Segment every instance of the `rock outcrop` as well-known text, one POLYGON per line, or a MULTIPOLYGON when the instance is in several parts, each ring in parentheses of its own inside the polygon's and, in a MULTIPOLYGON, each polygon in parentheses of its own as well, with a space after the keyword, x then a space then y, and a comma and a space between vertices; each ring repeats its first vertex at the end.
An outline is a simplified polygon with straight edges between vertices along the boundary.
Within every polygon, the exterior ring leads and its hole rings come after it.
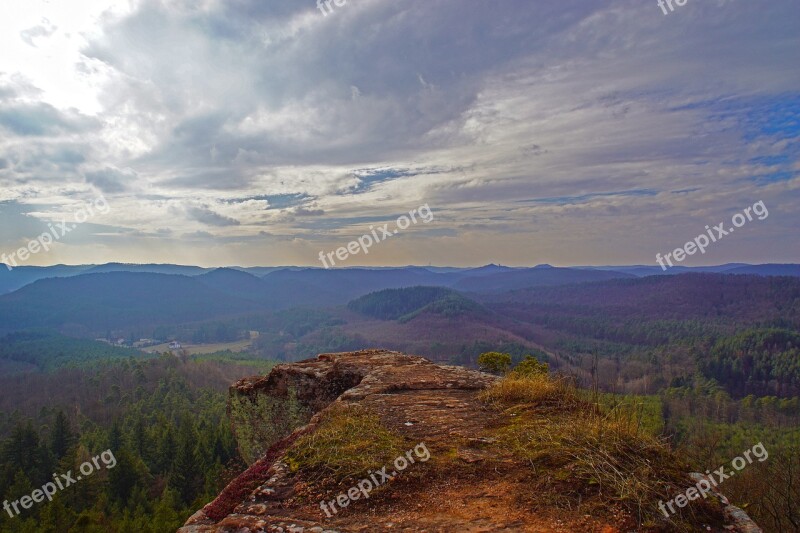
MULTIPOLYGON (((617 502, 590 502, 576 506, 566 500, 542 504, 531 491, 529 466, 495 453, 491 430, 513 423, 514 412, 492 409, 479 399, 479 392, 495 382, 495 376, 459 367, 436 365, 423 358, 382 350, 368 350, 357 352, 319 355, 316 359, 276 366, 268 376, 241 380, 231 388, 229 409, 241 451, 251 466, 210 503, 191 517, 178 533, 245 532, 432 531, 521 531, 596 532, 631 531, 632 516, 617 502), (326 413, 336 407, 358 405, 375 414, 386 429, 409 443, 425 443, 434 461, 416 465, 413 473, 397 474, 367 500, 351 501, 348 508, 324 513, 319 502, 333 500, 354 485, 333 486, 291 467, 286 455, 303 436, 314 435, 326 413)), ((729 523, 728 531, 758 531, 729 523)))

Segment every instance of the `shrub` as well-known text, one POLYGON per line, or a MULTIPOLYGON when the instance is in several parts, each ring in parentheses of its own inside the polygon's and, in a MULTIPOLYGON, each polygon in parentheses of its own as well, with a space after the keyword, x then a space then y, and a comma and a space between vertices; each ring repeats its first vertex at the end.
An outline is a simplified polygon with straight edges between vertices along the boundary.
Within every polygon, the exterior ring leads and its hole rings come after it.
POLYGON ((512 372, 503 379, 499 381, 481 393, 481 399, 487 403, 512 405, 523 404, 534 404, 548 403, 572 408, 578 401, 573 387, 564 379, 552 379, 546 374, 538 374, 522 375, 512 372))
POLYGON ((482 371, 500 374, 507 372, 511 365, 512 359, 510 354, 497 352, 486 352, 479 355, 477 362, 479 367, 482 371))
POLYGON ((531 355, 527 355, 513 370, 514 374, 521 376, 547 375, 549 371, 549 366, 547 363, 543 363, 531 355))

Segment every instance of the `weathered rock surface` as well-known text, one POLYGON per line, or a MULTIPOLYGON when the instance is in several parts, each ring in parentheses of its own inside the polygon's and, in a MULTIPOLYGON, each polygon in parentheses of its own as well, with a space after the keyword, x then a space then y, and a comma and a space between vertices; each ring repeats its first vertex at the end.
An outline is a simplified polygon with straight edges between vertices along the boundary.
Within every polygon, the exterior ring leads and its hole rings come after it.
MULTIPOLYGON (((606 504, 601 516, 568 506, 532 507, 528 471, 517 463, 490 456, 487 429, 507 424, 509 414, 490 409, 478 400, 478 393, 498 378, 466 368, 436 365, 423 358, 382 350, 368 350, 357 352, 319 355, 317 359, 276 366, 268 376, 240 380, 231 390, 230 409, 237 437, 252 465, 209 504, 192 516, 178 533, 238 532, 242 533, 275 532, 404 531, 479 532, 498 531, 611 532, 629 530, 630 517, 613 503, 606 504), (413 442, 425 442, 432 456, 447 456, 453 465, 444 472, 431 470, 422 476, 399 475, 367 501, 355 501, 346 509, 327 518, 318 502, 332 499, 350 487, 322 488, 287 467, 283 456, 298 438, 315 430, 324 411, 334 403, 362 405, 378 415, 386 427, 413 442), (252 431, 252 424, 270 426, 262 432, 252 431)), ((726 530, 744 532, 759 531, 735 516, 726 530)))

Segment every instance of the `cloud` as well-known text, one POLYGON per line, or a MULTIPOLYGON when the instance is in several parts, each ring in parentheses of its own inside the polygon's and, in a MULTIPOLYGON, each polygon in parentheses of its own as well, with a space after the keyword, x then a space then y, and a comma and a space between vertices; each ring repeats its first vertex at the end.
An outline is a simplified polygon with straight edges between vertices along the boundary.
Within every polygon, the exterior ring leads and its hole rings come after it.
MULTIPOLYGON (((519 9, 519 22, 500 31, 501 19, 490 15, 492 10, 480 1, 435 3, 414 1, 407 4, 381 2, 349 7, 349 13, 330 21, 293 2, 272 2, 268 11, 253 1, 239 2, 236 9, 214 2, 205 10, 188 10, 145 1, 135 13, 115 22, 84 51, 87 56, 106 62, 125 77, 109 88, 137 106, 181 120, 175 128, 162 132, 161 145, 150 157, 166 160, 176 157, 191 159, 196 167, 209 164, 213 147, 219 161, 233 161, 241 151, 251 154, 251 163, 268 165, 319 162, 355 163, 369 152, 377 162, 382 154, 401 153, 447 141, 431 132, 459 119, 480 90, 480 76, 529 52, 542 41, 521 24, 526 21, 566 18, 577 21, 586 9, 573 0, 565 10, 537 9, 535 13, 517 0, 508 9, 519 9), (429 23, 465 9, 472 12, 465 21, 451 22, 449 33, 462 35, 456 43, 441 38, 436 55, 431 55, 427 45, 442 29, 429 23), (381 31, 344 42, 340 36, 370 25, 380 25, 381 31), (161 89, 158 99, 142 94, 141 79, 150 79, 161 89), (125 44, 130 42, 141 43, 134 54, 125 44), (496 28, 488 33, 480 26, 488 21, 496 28), (163 43, 176 43, 165 54, 163 43), (419 84, 422 69, 428 85, 419 84)), ((234 168, 231 173, 246 173, 248 169, 234 168)))
POLYGON ((240 222, 232 218, 222 215, 202 206, 191 206, 186 208, 187 214, 193 219, 204 224, 211 226, 223 227, 228 226, 235 226, 240 224, 240 222))
POLYGON ((182 234, 180 238, 185 239, 203 240, 206 241, 211 240, 215 237, 212 234, 206 231, 199 230, 194 232, 182 234))
POLYGON ((62 133, 76 133, 88 130, 97 126, 97 122, 74 111, 61 111, 46 103, 35 103, 29 104, 21 103, 19 104, 0 106, 0 127, 4 128, 11 133, 23 136, 41 136, 62 133))
POLYGON ((45 223, 30 213, 36 211, 38 206, 25 204, 15 201, 5 201, 0 203, 0 245, 3 248, 13 248, 22 241, 32 239, 48 229, 45 223))
POLYGON ((297 216, 305 217, 312 216, 321 216, 325 214, 324 210, 319 209, 303 207, 298 207, 293 210, 293 213, 297 216))
POLYGON ((55 33, 58 28, 52 24, 44 17, 41 24, 27 29, 20 32, 20 38, 30 46, 36 47, 35 39, 45 37, 43 38, 49 37, 55 33))
POLYGON ((56 184, 61 187, 65 185, 84 181, 79 168, 85 163, 92 153, 92 147, 87 143, 36 138, 22 142, 9 143, 5 145, 0 141, 0 157, 8 162, 8 167, 12 169, 11 173, 5 175, 7 189, 13 186, 26 187, 36 183, 40 186, 47 184, 56 184))
POLYGON ((111 167, 106 167, 105 169, 88 172, 85 173, 86 182, 93 185, 105 193, 117 193, 122 192, 128 189, 128 184, 135 181, 137 177, 136 172, 131 169, 126 169, 122 170, 111 167))

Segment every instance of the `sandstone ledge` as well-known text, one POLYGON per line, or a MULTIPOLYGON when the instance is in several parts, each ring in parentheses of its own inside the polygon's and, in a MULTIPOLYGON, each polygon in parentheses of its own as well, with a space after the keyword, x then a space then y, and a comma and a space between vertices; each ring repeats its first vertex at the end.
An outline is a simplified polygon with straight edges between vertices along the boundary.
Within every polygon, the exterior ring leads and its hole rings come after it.
MULTIPOLYGON (((507 424, 509 414, 490 409, 477 399, 478 393, 496 380, 494 376, 460 367, 437 365, 423 358, 384 350, 363 351, 321 355, 311 360, 276 366, 268 376, 242 379, 230 389, 231 405, 254 406, 255 412, 265 409, 279 421, 271 425, 262 451, 247 470, 222 491, 216 499, 192 516, 178 533, 258 533, 376 531, 484 532, 489 531, 573 532, 578 531, 610 533, 631 530, 631 517, 613 501, 578 509, 555 506, 531 510, 529 473, 516 462, 491 457, 486 446, 485 430, 507 424), (400 476, 367 501, 361 501, 328 519, 317 505, 321 499, 330 499, 349 487, 315 490, 314 483, 291 471, 281 458, 300 436, 315 430, 324 411, 333 403, 361 405, 378 414, 386 427, 413 442, 425 442, 434 457, 450 455, 454 465, 448 472, 427 472, 425 477, 400 476)), ((719 531, 759 532, 758 528, 738 509, 725 508, 729 525, 719 531)), ((231 412, 238 441, 254 440, 244 446, 258 446, 258 438, 248 431, 246 415, 231 412)))

